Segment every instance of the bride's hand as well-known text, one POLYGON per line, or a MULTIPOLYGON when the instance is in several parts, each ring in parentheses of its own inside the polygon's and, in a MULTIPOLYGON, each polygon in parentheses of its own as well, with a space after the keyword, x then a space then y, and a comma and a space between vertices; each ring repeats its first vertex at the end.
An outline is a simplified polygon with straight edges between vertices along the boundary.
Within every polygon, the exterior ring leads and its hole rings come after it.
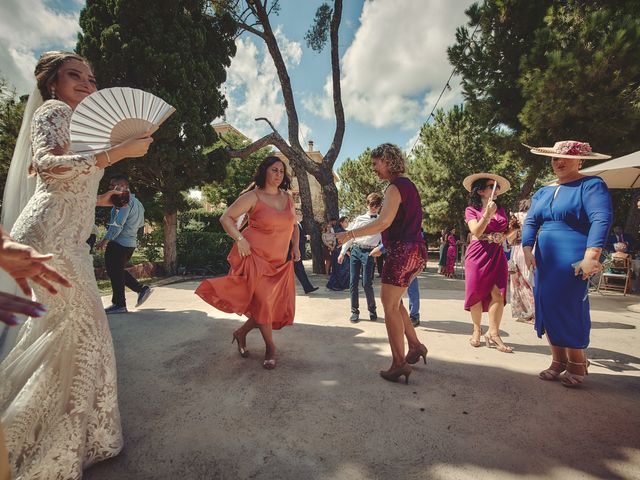
POLYGON ((113 150, 117 150, 117 152, 121 158, 136 158, 144 156, 147 152, 151 143, 153 142, 153 138, 151 136, 151 131, 150 131, 139 137, 129 139, 116 146, 113 150))

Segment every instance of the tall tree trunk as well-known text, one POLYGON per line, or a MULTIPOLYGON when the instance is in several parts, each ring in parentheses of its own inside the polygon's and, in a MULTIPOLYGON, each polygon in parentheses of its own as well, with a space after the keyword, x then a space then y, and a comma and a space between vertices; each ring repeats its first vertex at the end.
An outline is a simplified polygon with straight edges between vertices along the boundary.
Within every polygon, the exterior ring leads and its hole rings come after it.
POLYGON ((163 217, 164 237, 164 267, 167 275, 175 275, 177 272, 177 212, 170 212, 172 213, 165 212, 163 217))
POLYGON ((315 273, 324 273, 324 266, 320 228, 315 219, 313 209, 311 191, 307 172, 301 165, 300 160, 294 157, 289 159, 297 179, 299 189, 303 219, 303 224, 305 232, 309 234, 311 238, 310 242, 312 258, 312 271, 315 273))

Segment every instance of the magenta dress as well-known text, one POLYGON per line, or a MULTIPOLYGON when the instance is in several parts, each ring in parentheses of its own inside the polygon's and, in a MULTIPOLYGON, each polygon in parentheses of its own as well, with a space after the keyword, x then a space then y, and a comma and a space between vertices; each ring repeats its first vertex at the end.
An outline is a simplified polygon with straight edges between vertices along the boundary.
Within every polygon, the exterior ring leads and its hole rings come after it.
MULTIPOLYGON (((508 277, 508 271, 507 260, 501 243, 495 243, 484 240, 472 240, 467 249, 465 260, 465 302, 464 307, 466 311, 478 302, 482 302, 483 313, 487 311, 491 299, 491 292, 494 286, 498 288, 506 303, 506 292, 508 277)), ((504 233, 508 228, 508 219, 504 210, 501 206, 488 224, 484 232, 485 235, 497 232, 504 233)), ((480 221, 484 209, 479 210, 469 205, 465 211, 465 221, 475 220, 480 221)))
POLYGON ((444 274, 454 274, 455 270, 455 264, 457 256, 457 239, 453 234, 449 234, 448 239, 447 237, 448 247, 446 257, 446 264, 444 270, 444 274))

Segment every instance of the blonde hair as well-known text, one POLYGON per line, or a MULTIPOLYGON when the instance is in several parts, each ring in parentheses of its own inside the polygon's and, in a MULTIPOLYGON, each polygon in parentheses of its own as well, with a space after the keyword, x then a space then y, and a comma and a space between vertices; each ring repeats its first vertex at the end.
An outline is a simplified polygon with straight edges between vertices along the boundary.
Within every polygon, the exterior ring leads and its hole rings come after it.
POLYGON ((398 175, 405 172, 405 160, 404 155, 399 147, 390 143, 384 143, 373 149, 371 153, 371 158, 375 158, 382 159, 387 165, 390 173, 394 175, 398 175))

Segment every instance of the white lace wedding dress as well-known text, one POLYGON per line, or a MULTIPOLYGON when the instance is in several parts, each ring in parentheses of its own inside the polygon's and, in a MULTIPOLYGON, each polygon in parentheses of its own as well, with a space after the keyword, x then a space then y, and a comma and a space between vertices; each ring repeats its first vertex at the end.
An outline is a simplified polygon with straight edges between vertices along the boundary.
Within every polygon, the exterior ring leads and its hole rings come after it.
POLYGON ((34 114, 32 125, 33 163, 38 175, 36 191, 13 226, 12 235, 17 241, 34 246, 38 251, 56 255, 51 264, 70 280, 72 288, 61 287, 58 295, 53 296, 41 287, 34 287, 37 299, 48 307, 49 311, 44 317, 27 320, 20 332, 17 344, 0 366, 0 410, 15 479, 76 479, 82 477, 82 470, 93 463, 116 455, 122 449, 122 437, 117 397, 115 360, 112 339, 95 280, 92 261, 86 241, 94 223, 97 188, 104 171, 96 166, 94 156, 81 156, 68 153, 69 126, 72 110, 63 102, 49 99, 34 114))

